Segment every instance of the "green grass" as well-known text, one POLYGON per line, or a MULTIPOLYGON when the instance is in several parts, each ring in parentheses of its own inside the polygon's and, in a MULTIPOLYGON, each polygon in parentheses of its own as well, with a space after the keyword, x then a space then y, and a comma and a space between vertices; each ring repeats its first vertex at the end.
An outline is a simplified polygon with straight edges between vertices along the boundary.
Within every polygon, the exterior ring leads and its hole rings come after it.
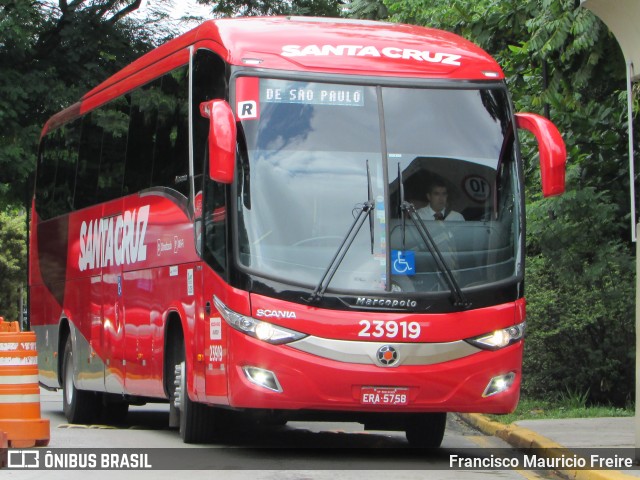
POLYGON ((487 415, 492 419, 501 423, 508 424, 521 420, 540 419, 590 418, 599 417, 630 417, 635 415, 634 407, 621 408, 609 406, 586 406, 586 396, 564 395, 557 400, 540 400, 521 398, 518 406, 514 413, 503 415, 487 415))

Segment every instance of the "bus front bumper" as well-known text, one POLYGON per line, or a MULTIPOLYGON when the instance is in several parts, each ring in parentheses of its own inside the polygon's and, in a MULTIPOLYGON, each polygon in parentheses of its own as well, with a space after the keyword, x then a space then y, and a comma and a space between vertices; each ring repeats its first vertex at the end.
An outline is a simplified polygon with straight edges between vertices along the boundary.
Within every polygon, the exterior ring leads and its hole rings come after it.
MULTIPOLYGON (((448 358, 456 354, 446 353, 420 362, 429 355, 420 355, 421 349, 413 345, 412 364, 402 364, 396 367, 377 364, 362 359, 360 364, 344 360, 357 359, 356 345, 344 344, 345 352, 352 352, 342 359, 331 358, 315 347, 302 350, 293 345, 270 345, 232 330, 229 337, 228 382, 229 405, 238 408, 262 409, 379 412, 451 412, 510 413, 516 408, 520 392, 523 340, 497 351, 478 350, 459 352, 461 358, 448 358)), ((367 342, 354 342, 365 344, 366 348, 378 347, 367 342)), ((381 354, 384 363, 384 350, 381 354)))

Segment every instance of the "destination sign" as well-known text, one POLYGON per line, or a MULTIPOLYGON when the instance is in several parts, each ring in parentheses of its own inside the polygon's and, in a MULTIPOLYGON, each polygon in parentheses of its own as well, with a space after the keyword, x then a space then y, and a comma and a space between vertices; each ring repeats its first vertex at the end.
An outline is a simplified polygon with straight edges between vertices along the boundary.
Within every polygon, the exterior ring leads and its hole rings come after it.
POLYGON ((312 105, 322 105, 345 106, 360 107, 364 106, 364 87, 360 86, 292 81, 270 80, 262 80, 260 86, 260 96, 261 102, 270 103, 282 103, 312 105))

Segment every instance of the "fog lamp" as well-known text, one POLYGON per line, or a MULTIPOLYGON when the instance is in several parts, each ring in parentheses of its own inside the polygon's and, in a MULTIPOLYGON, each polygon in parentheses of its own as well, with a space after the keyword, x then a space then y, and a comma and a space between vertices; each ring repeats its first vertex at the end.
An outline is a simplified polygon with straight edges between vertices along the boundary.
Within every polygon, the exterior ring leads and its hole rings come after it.
POLYGON ((488 397, 505 391, 511 387, 516 377, 516 372, 509 372, 509 373, 502 375, 497 376, 492 378, 488 384, 483 394, 483 397, 488 397))
POLYGON ((254 384, 267 389, 280 393, 283 391, 281 386, 277 379, 276 375, 271 371, 256 367, 250 366, 241 367, 249 381, 254 384))

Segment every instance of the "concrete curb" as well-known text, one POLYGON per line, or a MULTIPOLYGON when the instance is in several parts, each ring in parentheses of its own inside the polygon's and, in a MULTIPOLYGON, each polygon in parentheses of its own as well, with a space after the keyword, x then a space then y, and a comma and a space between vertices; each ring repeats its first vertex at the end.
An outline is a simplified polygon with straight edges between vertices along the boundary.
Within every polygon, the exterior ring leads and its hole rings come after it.
MULTIPOLYGON (((482 414, 458 414, 459 417, 472 426, 486 434, 497 437, 517 448, 524 449, 530 448, 547 449, 548 457, 559 458, 563 455, 572 455, 571 450, 531 430, 512 424, 506 425, 492 420, 482 414)), ((638 480, 638 477, 627 475, 620 471, 608 470, 557 470, 561 475, 570 479, 581 480, 638 480)))

